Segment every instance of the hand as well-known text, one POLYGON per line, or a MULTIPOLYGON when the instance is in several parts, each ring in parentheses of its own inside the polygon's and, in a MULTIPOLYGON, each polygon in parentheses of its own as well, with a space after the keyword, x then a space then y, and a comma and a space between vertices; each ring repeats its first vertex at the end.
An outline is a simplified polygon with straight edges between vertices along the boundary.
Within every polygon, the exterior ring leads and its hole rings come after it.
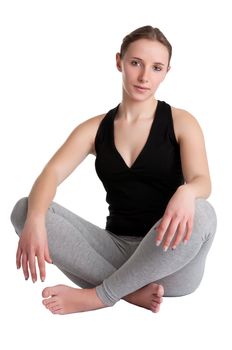
POLYGON ((163 250, 166 251, 171 245, 174 250, 180 243, 183 239, 185 244, 187 243, 190 238, 192 231, 193 222, 195 209, 195 198, 193 194, 186 184, 179 187, 170 200, 167 206, 161 221, 155 229, 158 233, 156 240, 157 247, 163 240, 163 250))
POLYGON ((37 276, 35 258, 36 256, 40 274, 41 281, 44 281, 46 276, 45 269, 45 259, 48 263, 52 263, 49 253, 48 246, 46 229, 44 224, 40 222, 36 222, 32 220, 26 220, 19 242, 17 251, 16 256, 16 263, 18 270, 22 266, 23 271, 26 281, 29 277, 29 269, 33 283, 37 280, 37 276))

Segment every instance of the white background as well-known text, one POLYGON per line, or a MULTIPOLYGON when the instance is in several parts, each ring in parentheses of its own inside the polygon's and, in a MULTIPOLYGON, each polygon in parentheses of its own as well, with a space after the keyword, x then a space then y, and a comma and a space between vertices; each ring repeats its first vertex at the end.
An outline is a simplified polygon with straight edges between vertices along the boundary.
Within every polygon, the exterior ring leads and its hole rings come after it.
MULTIPOLYGON (((9 1, 0 2, 0 54, 1 174, 0 188, 1 198, 1 243, 0 266, 1 270, 0 309, 2 349, 64 349, 92 348, 103 349, 155 349, 160 346, 164 349, 197 349, 212 348, 231 349, 231 343, 229 320, 232 311, 231 292, 231 209, 231 172, 230 168, 231 150, 231 37, 229 1, 147 1, 57 1, 9 1), (60 283, 73 285, 62 273, 52 266, 47 266, 47 278, 45 283, 25 281, 21 270, 17 271, 15 265, 15 254, 18 240, 9 219, 13 205, 20 197, 27 196, 36 177, 53 154, 78 124, 88 118, 106 112, 117 105, 121 98, 121 77, 115 66, 115 54, 119 50, 123 37, 135 28, 148 24, 159 27, 173 45, 172 68, 155 96, 173 105, 187 110, 197 118, 204 132, 213 185, 213 192, 209 199, 217 211, 218 221, 217 235, 208 257, 204 278, 200 287, 194 294, 181 298, 166 298, 158 315, 120 300, 114 307, 89 312, 63 316, 52 315, 41 304, 41 292, 44 287, 60 283)), ((95 172, 94 158, 91 154, 59 188, 55 200, 97 225, 104 227, 107 208, 104 189, 95 172)))

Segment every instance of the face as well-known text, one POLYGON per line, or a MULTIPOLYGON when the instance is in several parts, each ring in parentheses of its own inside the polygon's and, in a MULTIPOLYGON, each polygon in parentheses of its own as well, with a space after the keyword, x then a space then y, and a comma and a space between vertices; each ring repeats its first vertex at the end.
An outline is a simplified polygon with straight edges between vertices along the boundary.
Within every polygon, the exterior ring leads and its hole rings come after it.
POLYGON ((164 79, 170 67, 168 67, 169 55, 167 48, 159 42, 146 39, 139 39, 130 44, 123 58, 121 60, 119 52, 116 56, 117 69, 122 72, 123 86, 124 92, 133 99, 139 101, 147 100, 149 98, 154 98, 154 95, 159 85, 164 79))

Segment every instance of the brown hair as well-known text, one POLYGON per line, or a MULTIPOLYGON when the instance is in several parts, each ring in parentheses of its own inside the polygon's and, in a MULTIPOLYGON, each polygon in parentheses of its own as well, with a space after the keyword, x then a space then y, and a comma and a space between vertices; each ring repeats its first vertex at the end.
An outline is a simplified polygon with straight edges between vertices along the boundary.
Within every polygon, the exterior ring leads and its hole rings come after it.
POLYGON ((125 36, 121 45, 120 52, 120 57, 123 58, 130 44, 135 41, 141 39, 146 39, 160 42, 162 44, 167 48, 169 55, 169 60, 168 64, 169 64, 171 59, 172 53, 172 46, 162 32, 157 28, 155 28, 149 25, 138 28, 127 35, 125 36))

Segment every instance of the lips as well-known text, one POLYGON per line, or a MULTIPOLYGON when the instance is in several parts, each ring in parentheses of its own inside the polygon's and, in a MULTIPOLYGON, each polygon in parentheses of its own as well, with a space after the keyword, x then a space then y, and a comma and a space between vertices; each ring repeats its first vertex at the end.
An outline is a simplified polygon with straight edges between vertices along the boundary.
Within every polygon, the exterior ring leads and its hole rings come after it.
POLYGON ((134 87, 140 90, 144 91, 147 90, 151 90, 149 88, 141 86, 135 85, 134 86, 134 87))

